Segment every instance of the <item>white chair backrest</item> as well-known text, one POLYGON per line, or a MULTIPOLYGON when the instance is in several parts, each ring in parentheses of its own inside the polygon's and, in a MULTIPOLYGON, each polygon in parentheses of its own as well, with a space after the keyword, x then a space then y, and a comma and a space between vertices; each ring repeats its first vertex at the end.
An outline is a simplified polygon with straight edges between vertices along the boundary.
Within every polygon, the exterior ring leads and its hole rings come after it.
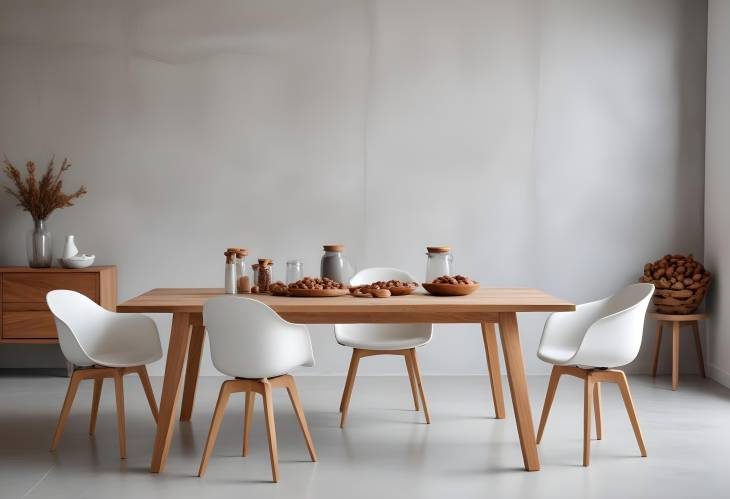
POLYGON ((627 364, 635 359, 638 354, 641 344, 645 315, 654 291, 653 284, 640 283, 627 286, 611 297, 577 306, 576 312, 554 313, 546 322, 538 353, 556 348, 576 352, 568 363, 580 365, 600 367, 615 367, 627 364))
POLYGON ((415 279, 409 273, 396 268, 378 267, 362 269, 352 277, 350 281, 350 286, 358 286, 378 281, 400 280, 406 282, 415 282, 415 279))
POLYGON ((204 320, 209 336, 212 360, 215 368, 227 375, 244 378, 266 378, 285 374, 293 368, 302 365, 309 366, 313 365, 313 353, 309 334, 306 326, 290 323, 282 319, 274 310, 257 300, 234 296, 220 296, 210 299, 205 303, 203 312, 204 320))
MULTIPOLYGON (((377 342, 389 338, 422 336, 427 339, 431 337, 433 326, 429 324, 418 323, 414 324, 397 324, 335 324, 335 337, 341 342, 355 341, 366 338, 372 341, 377 342)), ((416 282, 412 275, 400 269, 385 267, 375 267, 361 270, 350 279, 350 286, 357 286, 379 281, 400 280, 406 282, 416 282)))
POLYGON ((89 366, 95 363, 93 359, 94 353, 100 349, 114 347, 108 343, 115 340, 105 333, 105 327, 109 325, 110 315, 114 315, 85 296, 77 292, 69 290, 55 290, 48 293, 46 297, 47 303, 54 317, 61 349, 68 361, 78 366, 89 366))

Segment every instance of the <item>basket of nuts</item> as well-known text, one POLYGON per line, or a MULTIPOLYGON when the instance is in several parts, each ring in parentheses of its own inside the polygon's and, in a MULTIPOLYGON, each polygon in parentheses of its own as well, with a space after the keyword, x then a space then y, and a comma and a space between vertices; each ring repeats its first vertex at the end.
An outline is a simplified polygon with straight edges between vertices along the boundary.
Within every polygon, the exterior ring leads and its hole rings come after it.
POLYGON ((667 255, 660 259, 646 264, 644 268, 644 273, 638 281, 645 283, 653 283, 656 288, 652 300, 658 313, 677 315, 691 314, 697 310, 707 292, 711 278, 711 273, 705 269, 703 265, 694 259, 693 255, 667 255))
POLYGON ((343 284, 328 278, 323 278, 306 277, 288 285, 288 295, 296 297, 331 297, 344 295, 348 294, 348 290, 343 284))
POLYGON ((435 279, 430 283, 423 283, 422 285, 431 295, 446 296, 462 296, 470 294, 476 291, 480 287, 479 283, 468 277, 460 275, 452 276, 445 275, 435 279))

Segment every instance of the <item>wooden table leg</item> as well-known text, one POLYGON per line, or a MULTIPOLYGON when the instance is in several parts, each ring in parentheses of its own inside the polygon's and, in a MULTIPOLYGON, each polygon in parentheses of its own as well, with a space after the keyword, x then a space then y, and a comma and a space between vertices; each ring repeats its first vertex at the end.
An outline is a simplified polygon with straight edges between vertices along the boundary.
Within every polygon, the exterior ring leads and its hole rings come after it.
POLYGON ((499 320, 500 333, 510 389, 521 448, 523 456, 524 465, 527 471, 538 471, 540 466, 529 399, 523 356, 520 341, 516 313, 499 313, 499 320))
POLYGON ((184 364, 190 336, 190 313, 174 313, 168 349, 167 358, 159 410, 157 430, 154 445, 150 469, 151 473, 159 473, 164 470, 171 441, 175 419, 175 412, 182 374, 182 369, 184 364))
POLYGON ((487 363, 491 386, 493 402, 497 419, 505 419, 505 409, 500 370, 495 327, 494 323, 481 323, 482 333, 487 363))
POLYGON ((679 363, 679 353, 680 331, 680 326, 679 322, 673 322, 672 325, 672 390, 677 390, 678 385, 679 363))
POLYGON ((201 360, 203 351, 205 335, 205 327, 201 325, 194 325, 191 332, 190 343, 187 359, 180 417, 180 421, 190 421, 192 413, 201 360))

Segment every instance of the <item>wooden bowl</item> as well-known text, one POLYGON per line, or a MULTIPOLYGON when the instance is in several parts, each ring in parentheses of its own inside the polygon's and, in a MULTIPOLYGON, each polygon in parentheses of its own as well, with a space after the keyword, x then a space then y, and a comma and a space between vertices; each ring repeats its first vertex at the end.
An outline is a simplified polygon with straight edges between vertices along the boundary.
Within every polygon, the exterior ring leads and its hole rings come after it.
POLYGON ((334 297, 346 295, 349 293, 348 289, 321 289, 323 290, 315 289, 295 289, 289 288, 288 292, 290 296, 295 297, 334 297))
POLYGON ((469 284, 453 284, 431 283, 422 283, 423 288, 431 294, 439 296, 461 296, 468 295, 478 290, 480 286, 479 283, 469 284))
POLYGON ((391 296, 399 296, 408 295, 414 292, 417 288, 418 287, 393 287, 391 288, 387 288, 390 292, 391 296))

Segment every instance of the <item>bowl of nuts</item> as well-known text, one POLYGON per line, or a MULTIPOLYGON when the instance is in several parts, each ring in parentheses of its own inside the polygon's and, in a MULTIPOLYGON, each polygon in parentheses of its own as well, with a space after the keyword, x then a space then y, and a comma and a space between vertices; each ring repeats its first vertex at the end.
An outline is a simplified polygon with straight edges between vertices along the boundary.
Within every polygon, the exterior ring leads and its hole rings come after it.
POLYGON ((330 297, 346 295, 349 291, 343 284, 328 278, 323 278, 306 277, 288 285, 288 295, 296 297, 330 297))
POLYGON ((417 289, 419 283, 413 282, 406 282, 398 280, 391 280, 387 281, 378 281, 368 284, 349 287, 350 293, 354 294, 359 291, 360 292, 369 293, 373 291, 383 290, 389 291, 388 296, 401 296, 410 294, 417 289))
POLYGON ((462 296, 470 294, 476 291, 480 287, 479 283, 468 277, 460 275, 452 276, 445 275, 435 279, 430 283, 423 283, 422 285, 430 294, 440 296, 462 296))

